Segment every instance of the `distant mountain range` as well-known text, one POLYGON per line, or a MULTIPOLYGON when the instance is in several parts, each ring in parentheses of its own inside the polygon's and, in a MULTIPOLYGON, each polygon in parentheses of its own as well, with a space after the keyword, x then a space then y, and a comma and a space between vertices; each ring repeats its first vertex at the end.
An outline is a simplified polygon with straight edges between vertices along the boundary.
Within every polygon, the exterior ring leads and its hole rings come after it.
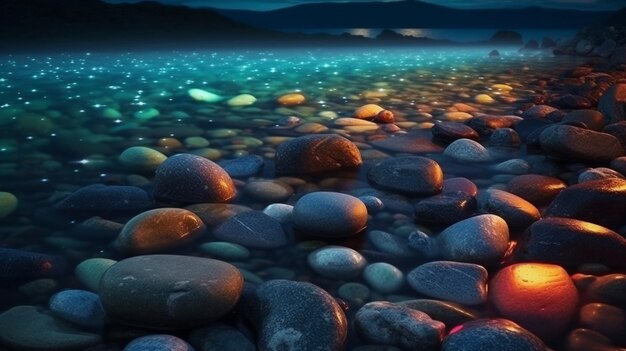
POLYGON ((227 10, 216 10, 232 19, 261 28, 282 29, 343 28, 504 28, 511 29, 534 28, 563 28, 578 29, 588 25, 598 24, 610 16, 611 12, 581 11, 533 7, 514 9, 489 9, 471 10, 455 9, 415 0, 383 2, 319 3, 303 4, 271 11, 227 10))

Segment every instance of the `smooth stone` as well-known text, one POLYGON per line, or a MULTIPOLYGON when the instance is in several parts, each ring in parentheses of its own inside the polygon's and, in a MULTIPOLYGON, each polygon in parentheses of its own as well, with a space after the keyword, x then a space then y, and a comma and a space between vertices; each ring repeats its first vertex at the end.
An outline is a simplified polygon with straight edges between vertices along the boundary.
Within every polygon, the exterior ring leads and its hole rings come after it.
POLYGON ((194 348, 185 341, 175 336, 164 334, 157 334, 155 335, 149 335, 140 337, 133 340, 127 344, 123 351, 194 351, 194 348))
POLYGON ((60 289, 60 285, 59 281, 51 278, 39 278, 20 285, 17 289, 18 292, 27 296, 31 298, 47 297, 53 294, 60 289))
POLYGON ((216 259, 224 260, 229 261, 242 261, 247 260, 250 256, 250 251, 245 247, 241 245, 227 242, 209 242, 203 244, 199 247, 201 251, 216 259))
POLYGON ((94 184, 80 188, 56 204, 55 209, 65 212, 104 212, 127 211, 138 211, 147 209, 153 206, 153 202, 146 191, 138 187, 132 186, 105 185, 103 184, 94 184))
POLYGON ((505 190, 522 198, 536 206, 544 205, 550 203, 563 190, 567 187, 567 184, 560 179, 548 176, 536 174, 526 174, 524 175, 520 175, 510 180, 506 185, 505 190))
POLYGON ((245 296, 242 306, 253 306, 256 311, 252 316, 257 330, 257 346, 260 351, 280 350, 285 351, 339 351, 344 350, 348 332, 348 324, 344 313, 335 299, 324 290, 310 283, 282 280, 272 280, 262 284, 249 296, 245 296))
POLYGON ((372 230, 367 233, 367 239, 374 247, 383 252, 401 258, 415 258, 419 253, 418 251, 412 249, 409 245, 408 238, 377 230, 372 230))
POLYGON ((458 222, 471 216, 477 210, 477 202, 475 197, 463 192, 459 191, 454 193, 447 193, 430 197, 418 202, 415 206, 415 214, 416 218, 419 223, 427 223, 432 224, 447 225, 458 222))
POLYGON ((143 109, 134 113, 134 118, 142 120, 149 120, 154 118, 160 116, 160 111, 154 108, 146 108, 148 109, 143 109))
POLYGON ((460 122, 464 121, 473 117, 471 114, 464 112, 447 112, 442 115, 442 118, 448 121, 453 121, 460 122))
POLYGON ((626 179, 625 176, 618 172, 609 168, 603 167, 598 167, 596 168, 592 168, 585 171, 581 173, 578 177, 578 183, 582 183, 587 181, 608 179, 611 178, 626 179))
POLYGON ((350 351, 402 351, 402 349, 393 346, 387 345, 362 345, 354 348, 350 349, 350 351))
POLYGON ((154 180, 154 193, 155 197, 185 203, 197 203, 226 202, 232 199, 236 194, 236 190, 231 178, 225 170, 215 163, 209 160, 199 156, 188 154, 178 154, 170 157, 157 168, 154 180))
POLYGON ((476 196, 478 193, 478 189, 476 185, 470 180, 466 178, 462 177, 456 177, 452 178, 448 178, 444 180, 443 189, 443 194, 449 194, 459 192, 463 192, 471 196, 476 196))
POLYGON ((365 228, 367 223, 367 209, 361 200, 355 197, 345 194, 334 192, 314 192, 305 195, 298 200, 294 206, 293 215, 293 221, 296 228, 308 234, 316 236, 337 238, 350 236, 359 232, 365 228))
POLYGON ((613 267, 626 267, 626 263, 623 258, 626 254, 626 239, 618 234, 604 227, 591 223, 569 218, 549 217, 536 222, 531 226, 526 236, 517 244, 517 260, 545 262, 574 267, 586 263, 598 263, 613 267))
POLYGON ((261 156, 255 155, 248 155, 242 157, 231 160, 227 160, 219 162, 218 165, 224 169, 228 173, 230 177, 235 178, 247 178, 256 175, 260 173, 262 169, 264 164, 264 160, 261 156))
POLYGON ((201 102, 213 103, 221 101, 224 98, 214 93, 202 89, 194 88, 193 89, 189 89, 187 92, 190 97, 195 100, 201 102))
POLYGON ((22 279, 31 279, 61 276, 66 273, 68 266, 66 259, 60 256, 50 255, 39 253, 21 250, 5 248, 0 248, 0 276, 3 280, 22 279))
POLYGON ((491 104, 495 102, 495 100, 490 96, 486 94, 479 94, 474 97, 474 101, 477 103, 482 104, 491 104))
POLYGON ((269 249, 281 247, 287 244, 287 237, 280 223, 273 218, 259 211, 248 211, 238 214, 223 222, 219 227, 214 230, 213 234, 217 239, 253 248, 269 249))
POLYGON ((557 106, 564 109, 588 109, 592 106, 592 102, 587 98, 583 96, 571 94, 566 94, 552 100, 552 103, 557 106))
POLYGON ((428 158, 417 156, 411 156, 407 157, 398 157, 384 160, 376 164, 368 170, 367 179, 377 187, 394 192, 398 192, 410 195, 432 195, 440 193, 443 187, 443 172, 438 163, 428 158))
POLYGON ((311 173, 354 169, 360 166, 362 162, 360 153, 356 145, 346 138, 337 135, 327 134, 320 135, 311 135, 295 138, 287 141, 280 144, 276 150, 275 161, 275 169, 277 173, 292 174, 304 174, 311 173))
POLYGON ((52 296, 49 302, 49 307, 54 315, 66 321, 76 325, 88 328, 100 329, 104 326, 106 314, 103 308, 98 295, 92 292, 83 290, 64 290, 52 296))
POLYGON ((338 288, 337 293, 338 297, 344 300, 351 305, 361 306, 370 298, 371 292, 367 286, 360 283, 350 282, 343 284, 338 288))
POLYGON ((617 230, 626 224, 626 192, 626 180, 614 178, 610 179, 594 180, 578 184, 568 187, 559 193, 549 206, 545 213, 545 217, 562 217, 573 218, 598 224, 611 229, 617 230))
POLYGON ((248 183, 244 188, 244 193, 252 198, 252 199, 266 202, 278 202, 286 200, 293 194, 294 190, 290 185, 279 181, 269 180, 256 180, 248 183))
POLYGON ((253 210, 246 206, 230 204, 214 203, 201 203, 187 206, 186 209, 196 214, 208 226, 215 226, 219 225, 228 219, 240 213, 241 213, 253 210))
POLYGON ((626 274, 609 274, 600 277, 594 278, 594 280, 587 288, 585 296, 589 301, 600 302, 626 309, 626 274))
POLYGON ((369 120, 373 119, 383 110, 384 110, 381 106, 374 104, 367 104, 360 107, 353 113, 353 117, 359 119, 364 119, 369 120))
POLYGON ((511 159, 500 163, 494 166, 494 170, 504 173, 518 175, 525 174, 529 173, 531 169, 531 165, 526 161, 522 159, 511 159))
POLYGON ((101 339, 100 335, 82 331, 73 326, 46 313, 34 306, 16 306, 0 314, 0 343, 14 350, 66 351, 78 351, 87 349, 100 343, 101 339))
POLYGON ((361 119, 355 118, 345 117, 343 118, 338 118, 333 121, 333 125, 334 124, 338 126, 368 126, 372 127, 377 126, 377 124, 373 122, 361 119))
POLYGON ((511 351, 545 351, 549 350, 539 338, 530 332, 511 321, 504 319, 480 319, 482 320, 471 321, 458 326, 449 333, 443 341, 441 351, 500 351, 504 350, 511 351))
POLYGON ((277 103, 283 106, 295 106, 303 104, 307 101, 304 95, 297 93, 289 93, 291 94, 286 94, 281 96, 277 99, 277 103))
POLYGON ((0 219, 7 217, 13 213, 17 209, 18 205, 18 199, 12 194, 8 192, 0 192, 0 219))
POLYGON ((240 331, 236 328, 227 324, 219 323, 215 323, 192 331, 188 339, 190 344, 191 344, 199 351, 257 351, 256 346, 240 331))
POLYGON ((626 336, 624 332, 626 329, 626 310, 606 304, 598 303, 591 303, 583 306, 580 310, 580 324, 584 327, 595 331, 607 337, 618 345, 626 345, 626 336))
POLYGON ((563 118, 562 122, 581 122, 585 124, 589 129, 596 131, 601 131, 604 127, 606 123, 604 115, 600 112, 595 110, 584 109, 582 110, 575 110, 570 112, 563 118))
POLYGON ((540 133, 539 141, 542 148, 546 153, 552 157, 584 162, 609 162, 615 158, 624 155, 624 150, 618 139, 612 135, 567 125, 554 125, 546 128, 540 133))
POLYGON ((615 159, 610 163, 610 167, 618 172, 623 175, 626 176, 626 156, 622 156, 615 159))
POLYGON ((324 133, 326 132, 330 129, 324 125, 320 123, 312 122, 308 122, 300 125, 293 129, 297 132, 303 134, 324 133))
POLYGON ((617 83, 606 90, 600 99, 598 105, 598 111, 604 115, 608 124, 626 120, 626 83, 617 83))
POLYGON ((469 310, 461 305, 450 302, 428 299, 417 299, 415 300, 408 300, 399 302, 398 305, 402 306, 423 312, 430 316, 432 319, 440 321, 444 323, 448 331, 458 325, 480 318, 475 312, 469 310))
POLYGON ((559 110, 551 106, 545 105, 535 105, 526 110, 522 115, 522 118, 526 119, 535 118, 547 118, 548 115, 556 111, 558 111, 559 110))
POLYGON ((119 235, 124 225, 120 223, 104 219, 96 216, 97 217, 92 217, 84 221, 72 228, 73 235, 82 240, 113 240, 119 235))
POLYGON ((279 203, 275 203, 269 205, 263 209, 263 213, 273 218, 282 224, 287 223, 292 221, 293 211, 293 206, 285 204, 279 203))
POLYGON ((541 215, 539 211, 534 205, 520 197, 511 193, 502 190, 494 189, 489 189, 478 194, 478 200, 479 208, 485 211, 502 217, 511 228, 525 228, 540 219, 541 215))
POLYGON ((206 139, 204 137, 192 136, 193 137, 188 137, 184 139, 184 143, 187 148, 196 149, 208 147, 211 143, 206 139))
POLYGON ((354 322, 356 331, 366 343, 380 344, 396 346, 405 350, 418 350, 422 351, 433 350, 438 350, 445 331, 445 325, 439 321, 433 320, 425 313, 385 301, 377 301, 366 304, 357 311, 354 322))
POLYGON ((117 110, 113 108, 108 107, 104 109, 103 108, 101 115, 102 117, 106 118, 115 119, 119 119, 123 118, 123 115, 117 110))
POLYGON ((558 335, 565 330, 577 312, 579 299, 578 292, 568 273, 560 266, 550 264, 534 263, 519 263, 502 268, 491 280, 489 287, 490 300, 501 316, 511 320, 544 339, 549 339, 558 335))
POLYGON ((568 336, 565 351, 624 351, 624 348, 619 348, 613 344, 611 340, 605 336, 592 330, 580 328, 572 331, 568 336))
POLYGON ((371 286, 373 290, 377 291, 383 294, 389 294, 397 292, 404 284, 404 274, 397 268, 389 263, 381 262, 378 262, 367 265, 363 272, 363 279, 371 286))
POLYGON ((476 141, 468 139, 458 139, 446 147, 443 154, 455 160, 463 162, 486 162, 491 160, 492 158, 488 150, 476 141))
POLYGON ((434 143, 430 140, 421 135, 407 134, 394 134, 384 139, 380 139, 371 141, 370 144, 385 151, 407 153, 416 154, 437 153, 444 150, 441 146, 434 143))
POLYGON ((421 265, 409 272, 407 276, 407 280, 410 286, 417 292, 434 298, 456 302, 465 305, 478 305, 487 301, 487 278, 488 274, 485 268, 477 264, 446 261, 433 261, 421 265))
POLYGON ((233 107, 242 107, 251 105, 255 103, 257 99, 253 95, 247 94, 240 94, 230 99, 226 102, 228 106, 233 107))
POLYGON ((107 269, 118 261, 104 258, 92 258, 83 261, 76 266, 74 272, 79 281, 88 289, 95 292, 98 292, 101 279, 107 269))
POLYGON ((346 247, 336 246, 326 246, 311 252, 308 256, 307 261, 309 266, 318 274, 325 277, 335 279, 346 280, 357 277, 366 264, 366 260, 361 254, 354 250, 346 247))
POLYGON ((465 138, 477 141, 481 138, 475 130, 468 126, 462 123, 450 122, 435 123, 431 129, 431 132, 434 139, 445 142, 446 143, 450 143, 456 140, 465 138))
POLYGON ((368 213, 372 214, 375 213, 382 211, 385 207, 383 201, 379 198, 375 196, 369 195, 364 195, 366 196, 362 196, 358 197, 365 205, 367 209, 368 213))
POLYGON ((129 254, 142 254, 158 252, 188 244, 205 233, 206 227, 201 219, 192 212, 184 209, 174 208, 161 208, 144 212, 130 219, 124 226, 114 243, 115 248, 124 253, 129 254))
POLYGON ((120 163, 127 168, 133 171, 142 171, 151 172, 156 170, 160 164, 164 162, 167 158, 164 154, 156 150, 147 147, 139 146, 134 146, 123 151, 118 158, 120 163))
POLYGON ((509 239, 509 229, 507 224, 504 219, 496 215, 490 214, 486 214, 469 218, 456 223, 442 231, 436 238, 441 256, 445 259, 471 263, 490 264, 499 262, 507 251, 509 239))
POLYGON ((102 304, 109 317, 129 325, 160 329, 183 329, 212 322, 224 316, 234 307, 242 292, 243 286, 243 277, 237 268, 225 262, 199 257, 171 255, 148 255, 132 257, 118 262, 105 271, 100 283, 99 292, 102 304))
POLYGON ((499 128, 494 131, 491 135, 488 143, 490 147, 496 147, 519 148, 521 144, 521 140, 519 135, 514 129, 508 128, 499 128))

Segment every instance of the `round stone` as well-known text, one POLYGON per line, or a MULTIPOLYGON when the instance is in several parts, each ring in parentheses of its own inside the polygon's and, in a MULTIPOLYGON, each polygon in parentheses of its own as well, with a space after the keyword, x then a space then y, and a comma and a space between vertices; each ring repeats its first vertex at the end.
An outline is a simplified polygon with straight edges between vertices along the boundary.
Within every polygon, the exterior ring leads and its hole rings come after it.
POLYGON ((496 189, 489 189, 480 193, 478 197, 478 201, 479 207, 485 211, 502 217, 511 228, 525 228, 541 218, 541 214, 537 208, 529 202, 518 196, 508 192, 496 189))
POLYGON ((513 351, 545 351, 549 350, 538 337, 511 321, 504 319, 479 319, 481 320, 471 321, 458 326, 452 329, 443 342, 441 351, 500 351, 504 350, 513 351))
POLYGON ((360 107, 354 112, 353 116, 354 118, 371 120, 375 118, 380 112, 384 110, 381 106, 374 104, 367 104, 360 107))
POLYGON ((345 237, 355 234, 364 229, 367 223, 367 209, 363 202, 357 198, 346 194, 331 192, 313 192, 306 195, 299 199, 294 206, 293 219, 296 228, 310 235, 325 237, 345 237))
POLYGON ((120 261, 109 268, 102 277, 99 289, 100 297, 108 316, 127 324, 144 327, 162 329, 180 329, 201 325, 217 320, 226 314, 234 307, 242 292, 243 286, 243 277, 236 267, 224 262, 200 257, 170 255, 148 255, 133 257, 120 261))
POLYGON ((105 322, 105 312, 101 304, 99 296, 95 293, 83 290, 64 290, 54 295, 50 298, 49 307, 53 314, 60 318, 77 325, 89 328, 93 328, 97 329, 103 327, 105 322))
POLYGON ((266 180, 256 180, 248 183, 244 189, 244 193, 254 199, 266 202, 279 202, 288 199, 294 192, 293 188, 289 185, 280 181, 266 180))
POLYGON ((305 103, 306 99, 304 95, 297 93, 289 93, 291 94, 287 94, 280 96, 277 100, 278 104, 285 106, 296 106, 305 103))
POLYGON ((604 335, 619 345, 624 345, 626 342, 626 335, 624 335, 624 330, 626 330, 626 310, 606 304, 600 303, 591 303, 583 306, 580 311, 580 324, 585 327, 604 335))
POLYGON ((365 258, 355 250, 349 248, 338 246, 329 246, 315 250, 308 255, 308 264, 314 271, 323 276, 334 279, 342 279, 346 280, 358 276, 363 268, 366 264, 365 258))
POLYGON ((273 218, 282 224, 290 222, 292 220, 293 210, 293 206, 285 204, 279 203, 274 203, 276 204, 271 204, 266 207, 262 212, 273 218))
POLYGON ((467 162, 485 162, 491 160, 491 156, 488 150, 479 143, 473 140, 462 138, 464 139, 459 139, 448 145, 444 151, 445 155, 458 161, 467 162))
POLYGON ((429 197, 419 202, 415 205, 415 214, 416 218, 419 223, 427 223, 447 225, 461 221, 471 216, 477 210, 477 202, 475 197, 462 191, 458 191, 453 193, 449 192, 444 194, 429 197))
POLYGON ((240 94, 230 99, 226 102, 228 106, 235 107, 242 107, 251 105, 255 103, 257 99, 253 95, 249 94, 240 94))
POLYGON ((338 289, 337 293, 339 297, 347 302, 352 305, 363 305, 369 298, 371 294, 370 289, 366 286, 359 283, 349 282, 341 285, 338 289))
POLYGON ((92 258, 84 261, 77 265, 74 272, 80 282, 88 289, 97 293, 102 276, 107 269, 118 261, 104 258, 92 258))
POLYGON ((368 179, 373 185, 386 190, 403 193, 410 195, 431 195, 440 193, 443 187, 443 173, 438 163, 428 158, 416 156, 391 158, 381 161, 369 169, 367 176, 368 179))
POLYGON ((178 154, 169 158, 157 168, 154 180, 155 189, 154 190, 155 197, 175 201, 186 203, 200 203, 205 202, 210 203, 221 202, 225 202, 233 198, 236 194, 236 190, 231 178, 220 166, 209 160, 199 156, 188 154, 178 154))
POLYGON ((175 336, 163 334, 159 334, 155 335, 147 335, 133 340, 125 347, 123 351, 194 351, 193 347, 183 340, 175 336))
POLYGON ((329 134, 303 136, 289 140, 280 144, 276 150, 275 161, 275 168, 277 173, 292 174, 303 174, 344 170, 352 170, 360 166, 362 162, 360 152, 356 145, 346 138, 337 135, 329 134))
POLYGON ((194 136, 192 137, 188 137, 184 139, 185 147, 193 149, 197 149, 207 147, 211 144, 210 143, 209 141, 203 137, 194 136))
POLYGON ((4 218, 8 216, 14 212, 18 205, 18 199, 13 194, 6 192, 0 192, 0 219, 4 218))
POLYGON ((549 338, 558 335, 567 327, 577 311, 579 298, 577 290, 568 273, 561 267, 556 265, 535 263, 520 263, 503 268, 491 280, 489 288, 490 299, 500 315, 517 323, 539 336, 549 338))
POLYGON ((410 286, 416 291, 427 296, 460 303, 466 305, 476 305, 484 303, 487 299, 487 278, 488 274, 485 268, 477 264, 446 261, 434 261, 420 265, 408 273, 407 280, 410 286))
POLYGON ((126 223, 114 243, 115 247, 122 252, 132 254, 138 254, 153 253, 180 246, 189 243, 205 233, 206 227, 200 218, 192 212, 187 210, 176 208, 162 208, 144 212, 134 217, 126 223))
POLYGON ((399 269, 389 263, 381 262, 377 262, 367 266, 363 272, 363 276, 366 282, 375 290, 384 294, 389 294, 397 292, 404 284, 404 275, 399 269))
POLYGON ((150 172, 156 170, 168 157, 160 152, 150 148, 141 146, 135 146, 127 149, 122 152, 119 157, 119 162, 127 168, 133 171, 143 171, 150 172))

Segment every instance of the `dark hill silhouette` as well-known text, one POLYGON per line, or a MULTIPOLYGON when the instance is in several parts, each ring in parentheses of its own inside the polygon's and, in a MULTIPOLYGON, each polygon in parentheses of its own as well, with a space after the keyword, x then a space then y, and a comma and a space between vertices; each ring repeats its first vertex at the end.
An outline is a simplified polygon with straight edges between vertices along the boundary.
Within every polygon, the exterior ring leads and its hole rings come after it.
POLYGON ((221 13, 236 20, 259 27, 277 29, 332 28, 508 28, 512 29, 523 28, 579 28, 603 21, 612 13, 607 12, 579 11, 533 7, 517 9, 492 9, 470 10, 455 9, 414 0, 383 2, 319 3, 306 4, 265 12, 242 10, 216 10, 221 13))

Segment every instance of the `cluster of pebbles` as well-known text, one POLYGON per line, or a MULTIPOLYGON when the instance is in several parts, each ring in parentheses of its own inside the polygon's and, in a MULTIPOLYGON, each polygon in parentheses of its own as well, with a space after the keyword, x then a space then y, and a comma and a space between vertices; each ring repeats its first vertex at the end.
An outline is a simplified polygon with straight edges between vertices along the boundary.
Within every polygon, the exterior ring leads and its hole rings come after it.
MULTIPOLYGON (((256 96, 245 90, 231 96, 199 85, 168 96, 172 104, 142 106, 129 115, 112 99, 98 102, 99 117, 80 121, 80 107, 74 102, 52 106, 40 101, 18 108, 9 105, 0 110, 3 131, 0 204, 0 347, 18 350, 219 350, 223 351, 284 350, 318 351, 465 350, 622 350, 626 345, 626 84, 625 72, 597 71, 590 65, 568 69, 525 69, 519 78, 508 69, 518 61, 483 57, 475 62, 465 58, 453 68, 457 83, 447 84, 433 71, 408 69, 408 64, 387 64, 378 83, 371 83, 374 66, 363 68, 362 78, 346 76, 345 81, 370 79, 369 89, 357 93, 326 87, 321 103, 314 89, 256 96)), ((534 58, 539 68, 556 58, 534 58)), ((298 71, 303 82, 316 78, 298 71)))

